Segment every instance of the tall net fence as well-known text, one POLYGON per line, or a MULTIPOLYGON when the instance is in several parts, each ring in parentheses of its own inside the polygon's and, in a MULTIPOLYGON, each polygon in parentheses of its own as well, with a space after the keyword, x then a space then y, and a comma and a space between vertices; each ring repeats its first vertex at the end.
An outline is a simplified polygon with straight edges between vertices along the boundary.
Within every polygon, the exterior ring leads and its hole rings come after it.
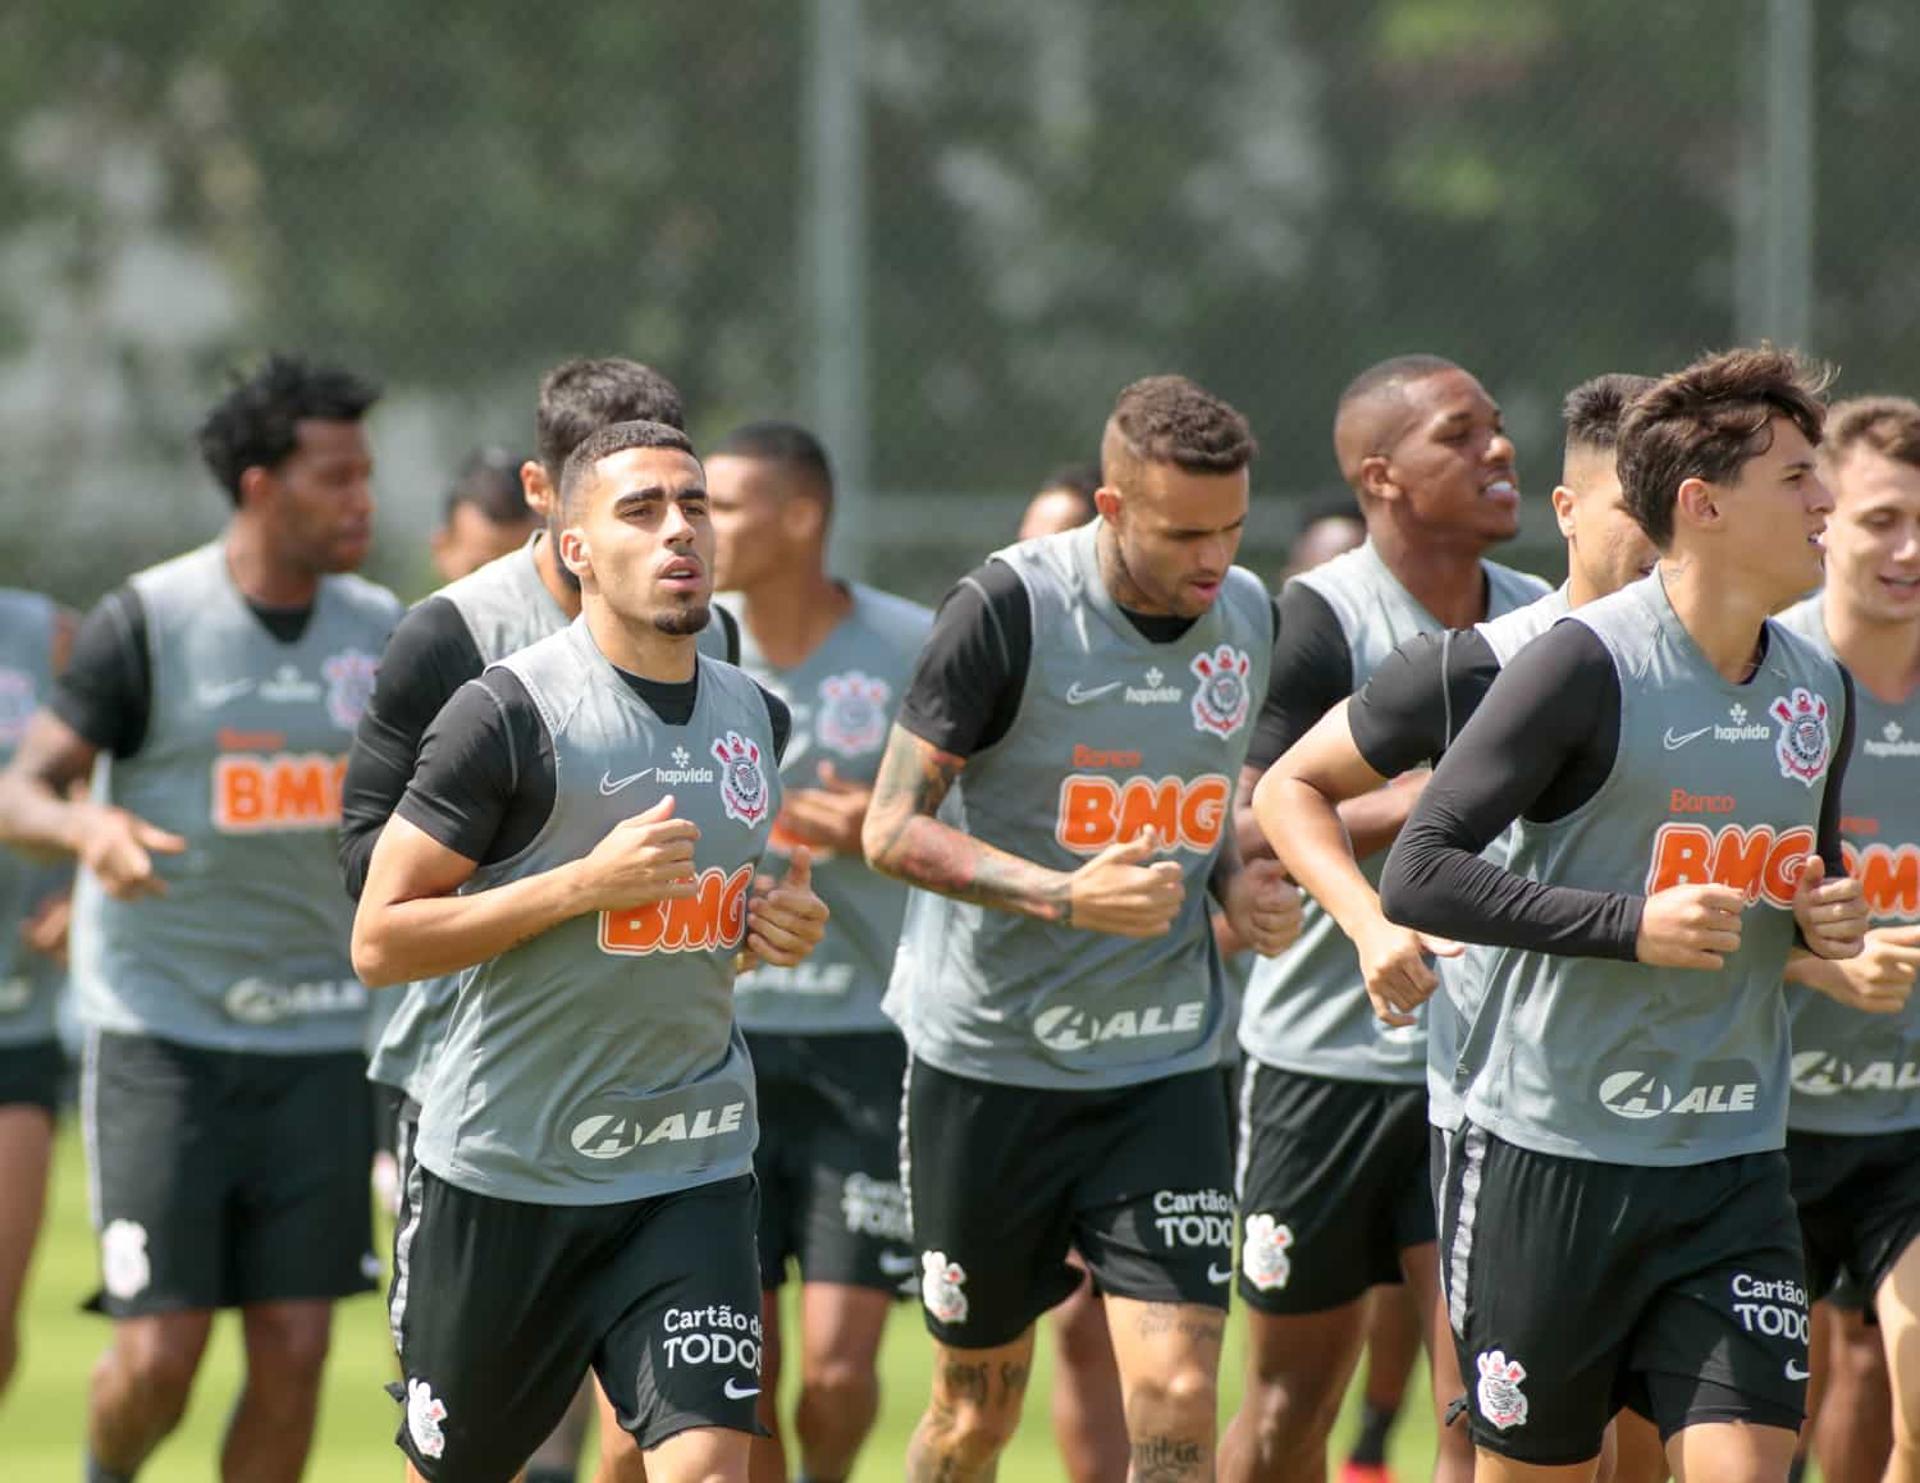
POLYGON ((526 446, 539 373, 567 355, 621 352, 659 365, 683 385, 700 439, 752 416, 795 415, 821 426, 846 477, 842 556, 878 580, 929 597, 1011 531, 1021 501, 1051 467, 1091 456, 1112 394, 1135 375, 1181 369, 1239 403, 1262 439, 1247 559, 1270 570, 1304 508, 1338 492, 1327 432, 1334 395, 1358 368, 1397 351, 1433 350, 1469 365, 1506 406, 1529 500, 1520 556, 1551 572, 1557 402, 1568 385, 1602 370, 1661 370, 1742 336, 1773 332, 1842 365, 1842 390, 1920 389, 1920 211, 1901 164, 1920 135, 1920 9, 1898 0, 990 0, 902 7, 864 0, 725 0, 717 6, 341 0, 321 11, 277 0, 81 0, 11 9, 0 25, 0 337, 0 577, 81 601, 219 524, 223 501, 192 460, 190 428, 231 364, 275 346, 342 359, 388 386, 373 426, 383 510, 375 573, 412 592, 425 585, 422 534, 462 455, 479 442, 526 446))

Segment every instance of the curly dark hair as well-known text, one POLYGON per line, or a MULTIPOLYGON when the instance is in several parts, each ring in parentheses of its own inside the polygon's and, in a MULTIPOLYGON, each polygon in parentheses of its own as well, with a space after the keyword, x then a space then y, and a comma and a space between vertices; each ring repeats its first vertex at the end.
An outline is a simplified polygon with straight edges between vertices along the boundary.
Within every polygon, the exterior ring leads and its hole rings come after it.
POLYGON ((242 476, 249 468, 276 468, 297 448, 297 422, 307 420, 358 422, 379 397, 379 387, 353 373, 337 367, 316 364, 296 356, 275 353, 248 376, 235 375, 231 389, 207 412, 196 433, 197 446, 207 467, 238 506, 242 476))
POLYGON ((569 456, 580 443, 600 429, 622 422, 649 421, 684 430, 685 413, 682 395, 672 381, 651 367, 621 357, 571 359, 551 369, 541 381, 536 417, 536 455, 555 487, 559 485, 569 456))
POLYGON ((1722 485, 1736 478, 1746 462, 1770 449, 1772 419, 1787 418, 1816 446, 1821 442, 1825 410, 1823 394, 1831 373, 1805 364, 1790 352, 1765 345, 1716 353, 1662 378, 1632 401, 1621 423, 1616 460, 1626 507, 1658 549, 1666 550, 1674 534, 1674 506, 1680 484, 1691 477, 1722 485))
POLYGON ((1233 473, 1247 467, 1258 450, 1247 419, 1228 403, 1182 375, 1160 375, 1136 381, 1121 391, 1107 425, 1111 436, 1103 448, 1103 476, 1111 483, 1114 438, 1126 455, 1139 462, 1172 464, 1190 473, 1233 473))

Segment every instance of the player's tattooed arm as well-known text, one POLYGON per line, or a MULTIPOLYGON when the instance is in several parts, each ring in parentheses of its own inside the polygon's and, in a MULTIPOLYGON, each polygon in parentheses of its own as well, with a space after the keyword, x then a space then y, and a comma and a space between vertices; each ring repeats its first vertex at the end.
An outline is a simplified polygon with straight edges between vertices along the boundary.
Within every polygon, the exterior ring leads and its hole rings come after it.
POLYGON ((1071 915, 1071 875, 1045 868, 984 843, 934 817, 966 762, 895 724, 877 775, 862 834, 863 848, 871 868, 915 886, 966 901, 1046 921, 1063 922, 1071 915))
POLYGON ((36 712, 9 767, 0 777, 0 842, 42 857, 74 856, 97 876, 108 894, 124 899, 165 892, 152 858, 156 854, 177 854, 185 849, 185 841, 120 808, 94 802, 79 791, 94 765, 99 749, 48 709, 36 712))

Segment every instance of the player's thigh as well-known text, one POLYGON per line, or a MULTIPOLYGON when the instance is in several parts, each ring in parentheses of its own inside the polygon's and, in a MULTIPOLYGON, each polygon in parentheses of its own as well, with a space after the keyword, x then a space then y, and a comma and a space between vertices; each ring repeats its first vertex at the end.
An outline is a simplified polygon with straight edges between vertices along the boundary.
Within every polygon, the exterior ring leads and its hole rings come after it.
POLYGON ((718 1428, 750 1436, 757 1433, 756 1412, 762 1385, 762 1295, 755 1243, 757 1196, 752 1175, 745 1174, 646 1202, 648 1209, 595 1284, 596 1300, 604 1313, 617 1316, 600 1338, 592 1364, 617 1412, 619 1424, 648 1452, 675 1435, 698 1428, 718 1428))
POLYGON ((244 1155, 231 1096, 230 1057, 154 1038, 95 1031, 88 1038, 82 1074, 81 1119, 89 1166, 90 1196, 100 1247, 102 1286, 88 1306, 116 1319, 179 1310, 210 1310, 231 1304, 231 1196, 244 1155))
POLYGON ((678 1432, 645 1451, 645 1477, 648 1483, 744 1483, 748 1475, 750 1436, 739 1431, 713 1427, 699 1427, 678 1432))
POLYGON ((1689 1426, 1666 1441, 1667 1457, 1676 1483, 1747 1483, 1754 1479, 1786 1479, 1799 1440, 1796 1428, 1720 1420, 1689 1426))
POLYGON ((1907 1243, 1875 1290, 1875 1311, 1881 1329, 1898 1433, 1909 1446, 1920 1440, 1920 1237, 1907 1243))
POLYGON ((795 1132, 798 1257, 804 1283, 864 1288, 888 1295, 911 1294, 917 1269, 905 1191, 900 1182, 898 1116, 898 1076, 894 1076, 891 1105, 862 1107, 843 1097, 821 1099, 814 1116, 795 1132))
POLYGON ((1420 1090, 1311 1077, 1249 1061, 1243 1076, 1239 1202, 1242 1224, 1239 1294, 1253 1310, 1282 1317, 1337 1310, 1362 1298, 1371 1287, 1400 1282, 1400 1249, 1432 1239, 1428 1135, 1420 1090))
POLYGON ((0 1328, 12 1324, 44 1212, 54 1130, 53 1114, 47 1107, 19 1101, 0 1104, 0 1328))
POLYGON ((888 1316, 899 1298, 893 1291, 844 1284, 807 1282, 801 1289, 801 1374, 808 1378, 849 1368, 869 1373, 874 1371, 888 1316))
POLYGON ((1077 1094, 994 1085, 948 1074, 915 1060, 908 1077, 902 1129, 903 1170, 919 1257, 918 1288, 928 1331, 940 1345, 966 1350, 994 1349, 1022 1339, 1042 1314, 1073 1290, 1080 1274, 1065 1260, 1072 1236, 1074 1175, 1092 1139, 1074 1112, 1091 1104, 1077 1094))
POLYGON ((362 1058, 357 1053, 254 1058, 249 1071, 257 1113, 249 1122, 246 1167, 233 1196, 233 1301, 245 1304, 332 1299, 372 1290, 381 1270, 372 1250, 371 1188, 368 1171, 374 1136, 362 1058))

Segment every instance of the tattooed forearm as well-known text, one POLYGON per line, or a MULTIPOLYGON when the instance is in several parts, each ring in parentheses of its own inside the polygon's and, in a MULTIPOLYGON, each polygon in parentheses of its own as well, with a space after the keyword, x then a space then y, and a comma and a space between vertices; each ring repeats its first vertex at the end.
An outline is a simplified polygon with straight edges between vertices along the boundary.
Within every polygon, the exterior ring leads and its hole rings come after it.
POLYGON ((924 889, 977 904, 1049 921, 1066 921, 1069 915, 1069 875, 1039 866, 994 847, 940 821, 934 816, 966 762, 895 726, 879 770, 862 837, 868 863, 878 871, 924 889))
POLYGON ((1161 1435, 1134 1440, 1131 1445, 1129 1478, 1134 1483, 1174 1483, 1178 1480, 1200 1479, 1207 1475, 1206 1451, 1198 1441, 1161 1435))

